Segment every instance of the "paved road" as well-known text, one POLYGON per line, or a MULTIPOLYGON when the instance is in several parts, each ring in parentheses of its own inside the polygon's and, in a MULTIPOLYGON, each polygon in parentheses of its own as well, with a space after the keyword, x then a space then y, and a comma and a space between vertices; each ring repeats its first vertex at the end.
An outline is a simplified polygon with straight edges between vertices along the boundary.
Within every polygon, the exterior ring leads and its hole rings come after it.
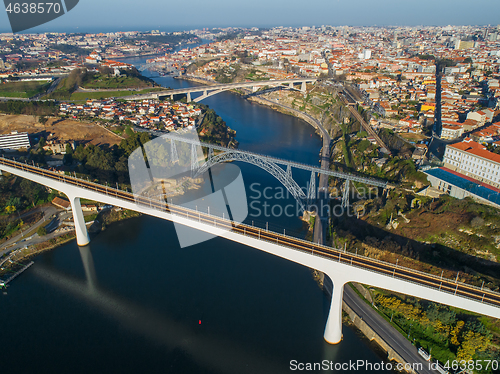
POLYGON ((62 79, 63 78, 59 77, 54 80, 49 88, 46 93, 47 95, 50 94, 55 91, 55 90, 59 84, 62 79))
POLYGON ((32 99, 27 98, 23 98, 9 97, 0 97, 0 101, 25 101, 27 102, 31 100, 32 99))
POLYGON ((65 234, 75 229, 70 227, 69 226, 68 231, 59 232, 53 232, 42 237, 39 236, 35 234, 35 235, 28 240, 16 244, 8 249, 9 252, 22 248, 26 246, 30 246, 38 244, 43 243, 51 239, 56 238, 65 234))
MULTIPOLYGON (((58 232, 54 231, 61 227, 64 221, 72 217, 72 212, 66 212, 56 208, 50 207, 59 212, 51 221, 46 227, 48 234, 44 236, 40 237, 36 234, 30 237, 29 239, 20 241, 22 238, 20 234, 15 238, 11 239, 13 245, 5 249, 0 253, 0 257, 13 251, 24 247, 42 243, 57 237, 65 234, 70 231, 75 230, 70 226, 68 226, 68 231, 58 232), (17 239, 17 242, 14 240, 17 239)), ((84 212, 84 216, 93 214, 93 212, 84 212)), ((44 223, 43 219, 36 224, 44 223)), ((44 216, 49 218, 49 215, 44 216)), ((29 230, 31 231, 34 226, 29 230)))
POLYGON ((416 347, 411 344, 406 338, 375 311, 366 302, 362 300, 350 286, 346 286, 344 289, 344 300, 349 307, 359 316, 360 316, 366 324, 370 327, 383 339, 407 362, 411 364, 416 363, 422 363, 424 369, 420 370, 415 370, 420 374, 434 374, 438 372, 429 369, 429 363, 422 358, 418 353, 416 347))
MULTIPOLYGON (((326 232, 329 221, 329 207, 329 197, 328 186, 329 176, 324 174, 320 174, 317 190, 317 204, 319 211, 319 219, 316 219, 313 235, 313 242, 321 244, 326 244, 326 232)), ((329 170, 330 164, 330 150, 331 138, 327 133, 323 138, 323 146, 321 158, 321 169, 325 170, 329 170)))
MULTIPOLYGON (((35 213, 39 211, 43 211, 43 218, 33 225, 27 230, 30 232, 39 227, 46 222, 47 218, 55 214, 59 210, 52 206, 45 207, 41 208, 26 213, 20 216, 22 218, 35 213)), ((13 250, 13 247, 9 247, 13 244, 23 239, 24 235, 27 233, 25 229, 24 232, 12 238, 6 242, 0 245, 0 257, 8 253, 13 250)), ((26 245, 23 241, 23 246, 26 245)))
POLYGON ((54 231, 60 226, 61 226, 64 221, 72 217, 72 212, 62 212, 57 215, 46 227, 47 232, 50 233, 54 231))

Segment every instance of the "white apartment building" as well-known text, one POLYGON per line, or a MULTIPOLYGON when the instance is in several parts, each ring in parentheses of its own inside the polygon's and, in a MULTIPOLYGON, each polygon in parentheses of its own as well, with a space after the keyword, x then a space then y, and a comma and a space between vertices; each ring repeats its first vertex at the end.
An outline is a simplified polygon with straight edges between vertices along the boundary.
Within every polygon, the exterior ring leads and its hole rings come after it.
POLYGON ((30 149, 31 145, 28 133, 24 132, 19 134, 17 131, 6 135, 0 135, 0 150, 7 151, 12 151, 17 150, 23 148, 30 149))
POLYGON ((466 138, 463 142, 447 145, 444 156, 444 166, 450 169, 458 172, 464 175, 495 187, 500 188, 500 155, 494 153, 489 151, 485 147, 469 138, 466 138))
POLYGON ((446 139, 456 139, 461 137, 464 131, 463 127, 461 126, 452 125, 448 125, 442 124, 442 129, 441 138, 446 139))

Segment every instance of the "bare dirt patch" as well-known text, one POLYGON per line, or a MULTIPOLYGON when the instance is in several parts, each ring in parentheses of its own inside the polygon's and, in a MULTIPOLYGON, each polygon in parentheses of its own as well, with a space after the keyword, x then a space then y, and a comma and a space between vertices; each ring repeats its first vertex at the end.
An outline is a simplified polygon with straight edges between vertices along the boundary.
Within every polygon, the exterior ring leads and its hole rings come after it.
POLYGON ((415 142, 423 140, 430 139, 426 136, 421 134, 411 133, 399 133, 400 136, 405 139, 409 141, 413 141, 415 142))
POLYGON ((107 144, 112 145, 120 143, 122 138, 97 125, 73 120, 62 120, 55 118, 50 118, 44 126, 38 122, 38 119, 33 116, 21 115, 0 115, 0 134, 8 134, 14 131, 27 132, 31 135, 38 137, 42 136, 46 138, 53 134, 52 138, 56 138, 62 141, 66 141, 70 140, 82 143, 91 143, 95 145, 102 145, 107 144))
POLYGON ((410 219, 410 223, 406 223, 400 218, 401 223, 397 230, 392 230, 397 234, 413 239, 420 240, 433 236, 448 232, 455 232, 460 227, 469 223, 472 215, 466 213, 448 212, 441 214, 436 214, 428 211, 424 211, 419 214, 410 214, 406 217, 410 219))

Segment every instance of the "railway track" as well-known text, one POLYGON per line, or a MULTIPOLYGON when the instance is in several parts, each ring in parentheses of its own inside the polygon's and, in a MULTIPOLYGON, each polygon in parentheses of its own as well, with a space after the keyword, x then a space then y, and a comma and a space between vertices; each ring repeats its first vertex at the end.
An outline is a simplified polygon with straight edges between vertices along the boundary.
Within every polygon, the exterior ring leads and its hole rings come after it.
POLYGON ((364 119, 353 106, 357 103, 351 98, 352 102, 350 102, 348 96, 343 93, 339 93, 338 97, 339 96, 344 104, 355 118, 360 124, 368 133, 372 137, 373 137, 379 146, 384 149, 390 152, 389 148, 386 145, 380 138, 374 130, 364 119))
POLYGON ((218 227, 246 236, 270 242, 305 253, 326 258, 336 262, 360 268, 402 280, 410 282, 484 303, 500 307, 500 293, 430 274, 403 267, 390 263, 378 260, 328 247, 245 224, 235 226, 233 222, 222 218, 197 211, 174 205, 170 205, 163 201, 137 196, 130 192, 124 191, 73 177, 59 174, 48 170, 0 157, 0 164, 76 186, 147 207, 218 227))

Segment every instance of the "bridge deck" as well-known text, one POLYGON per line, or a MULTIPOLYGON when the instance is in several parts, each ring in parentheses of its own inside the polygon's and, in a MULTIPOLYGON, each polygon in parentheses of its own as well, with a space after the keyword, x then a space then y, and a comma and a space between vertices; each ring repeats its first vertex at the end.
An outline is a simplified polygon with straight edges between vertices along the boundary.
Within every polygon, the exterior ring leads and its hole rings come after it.
POLYGON ((430 274, 399 266, 395 264, 389 263, 325 246, 244 224, 234 227, 231 221, 218 217, 171 204, 167 205, 164 201, 155 201, 138 196, 134 196, 132 193, 67 176, 33 166, 6 159, 0 157, 0 170, 2 165, 11 170, 18 170, 74 186, 80 189, 92 191, 115 198, 122 201, 131 202, 139 205, 166 212, 198 222, 215 226, 247 237, 251 237, 276 244, 303 253, 319 257, 346 265, 407 282, 459 297, 475 301, 479 303, 496 307, 500 307, 500 293, 430 274))
POLYGON ((210 90, 227 90, 237 88, 258 86, 269 85, 277 85, 295 83, 309 82, 313 82, 317 80, 317 78, 302 78, 298 79, 278 80, 261 81, 257 81, 245 82, 222 84, 208 85, 193 87, 162 91, 158 92, 160 96, 164 95, 168 95, 175 94, 200 92, 210 90))
POLYGON ((246 87, 250 87, 270 85, 278 85, 295 83, 314 82, 318 80, 318 78, 299 78, 297 79, 273 80, 244 82, 224 84, 205 85, 201 86, 183 88, 154 92, 147 94, 140 94, 121 97, 121 99, 128 100, 139 100, 142 98, 157 98, 165 96, 193 93, 218 90, 222 92, 227 90, 246 87))

